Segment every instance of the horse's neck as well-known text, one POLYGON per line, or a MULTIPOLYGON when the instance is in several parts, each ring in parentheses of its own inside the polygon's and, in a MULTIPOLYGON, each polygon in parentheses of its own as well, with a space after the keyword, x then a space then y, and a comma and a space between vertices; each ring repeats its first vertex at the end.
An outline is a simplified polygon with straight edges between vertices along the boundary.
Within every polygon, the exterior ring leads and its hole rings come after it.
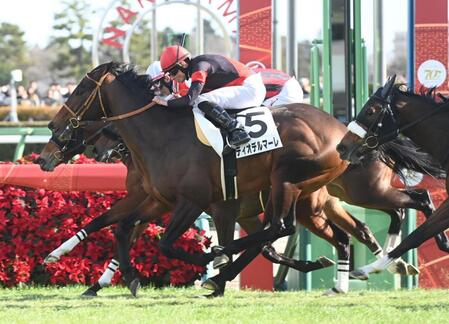
MULTIPOLYGON (((404 134, 419 146, 434 157, 442 164, 447 163, 447 159, 449 150, 449 133, 447 130, 449 123, 449 113, 440 112, 435 115, 420 122, 404 131, 404 134)), ((421 106, 409 106, 399 110, 404 116, 403 121, 400 126, 402 127, 407 124, 423 118, 429 114, 430 109, 436 109, 430 106, 427 110, 421 106)))

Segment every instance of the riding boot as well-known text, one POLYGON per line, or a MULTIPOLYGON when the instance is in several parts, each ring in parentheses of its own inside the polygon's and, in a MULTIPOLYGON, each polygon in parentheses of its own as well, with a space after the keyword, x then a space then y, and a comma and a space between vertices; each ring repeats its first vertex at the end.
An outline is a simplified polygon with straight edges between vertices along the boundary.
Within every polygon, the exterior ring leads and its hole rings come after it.
POLYGON ((243 127, 237 120, 233 118, 221 107, 210 102, 205 101, 198 104, 198 108, 203 112, 215 122, 222 128, 228 132, 228 143, 230 147, 235 149, 239 146, 244 144, 250 141, 250 137, 243 127))

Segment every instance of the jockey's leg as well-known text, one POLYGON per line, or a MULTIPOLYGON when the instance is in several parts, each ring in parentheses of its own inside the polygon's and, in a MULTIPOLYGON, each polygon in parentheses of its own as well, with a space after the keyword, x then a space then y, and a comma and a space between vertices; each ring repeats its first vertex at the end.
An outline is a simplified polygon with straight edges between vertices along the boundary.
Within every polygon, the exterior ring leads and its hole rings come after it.
POLYGON ((198 104, 198 108, 203 112, 221 127, 228 132, 228 136, 229 146, 235 148, 250 141, 250 136, 246 132, 241 124, 237 120, 233 118, 221 107, 211 102, 207 101, 203 101, 198 104))

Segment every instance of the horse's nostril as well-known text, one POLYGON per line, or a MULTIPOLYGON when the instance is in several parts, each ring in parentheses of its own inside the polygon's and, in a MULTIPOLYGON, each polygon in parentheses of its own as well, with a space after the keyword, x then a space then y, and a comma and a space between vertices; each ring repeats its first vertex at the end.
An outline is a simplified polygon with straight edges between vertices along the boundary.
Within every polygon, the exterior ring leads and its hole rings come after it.
POLYGON ((340 144, 338 144, 336 148, 337 152, 341 154, 342 154, 346 153, 346 147, 344 145, 340 144))

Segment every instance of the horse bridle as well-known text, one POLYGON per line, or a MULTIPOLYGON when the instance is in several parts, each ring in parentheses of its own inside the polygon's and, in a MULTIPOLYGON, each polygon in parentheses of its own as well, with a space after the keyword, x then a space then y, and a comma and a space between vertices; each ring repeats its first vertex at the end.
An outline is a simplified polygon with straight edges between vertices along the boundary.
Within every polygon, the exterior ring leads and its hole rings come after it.
MULTIPOLYGON (((68 144, 72 141, 73 133, 76 132, 81 139, 81 130, 87 126, 100 121, 105 122, 120 120, 128 118, 141 113, 156 105, 156 102, 151 102, 142 107, 132 111, 114 116, 108 117, 103 102, 101 91, 101 87, 108 76, 116 77, 112 73, 106 72, 98 81, 90 77, 88 73, 86 73, 85 78, 95 83, 95 87, 91 92, 78 111, 76 111, 70 107, 65 102, 62 106, 73 116, 68 120, 68 124, 64 130, 60 135, 56 136, 53 134, 50 140, 60 149, 52 154, 59 161, 63 160, 64 156, 69 150, 68 144), (104 116, 98 120, 84 120, 82 119, 85 114, 90 108, 96 97, 98 97, 99 103, 104 116)), ((78 143, 75 147, 70 149, 71 152, 76 148, 78 148, 86 143, 85 139, 83 143, 78 143)), ((88 138, 92 139, 94 135, 98 135, 98 131, 88 138)))
MULTIPOLYGON (((442 102, 428 113, 420 118, 401 127, 398 126, 394 112, 398 110, 395 105, 392 105, 392 99, 391 101, 392 93, 385 99, 377 95, 372 97, 381 102, 381 111, 376 119, 368 128, 368 130, 362 130, 366 133, 361 137, 359 128, 355 133, 365 140, 361 147, 366 147, 369 149, 374 149, 386 142, 387 142, 395 138, 405 130, 414 126, 424 121, 442 111, 441 108, 445 107, 448 103, 447 101, 442 102), (392 121, 395 127, 393 131, 382 136, 378 132, 387 113, 391 115, 392 121)), ((348 125, 348 129, 353 130, 359 127, 362 128, 356 119, 348 125), (352 123, 357 122, 357 127, 352 123)))

